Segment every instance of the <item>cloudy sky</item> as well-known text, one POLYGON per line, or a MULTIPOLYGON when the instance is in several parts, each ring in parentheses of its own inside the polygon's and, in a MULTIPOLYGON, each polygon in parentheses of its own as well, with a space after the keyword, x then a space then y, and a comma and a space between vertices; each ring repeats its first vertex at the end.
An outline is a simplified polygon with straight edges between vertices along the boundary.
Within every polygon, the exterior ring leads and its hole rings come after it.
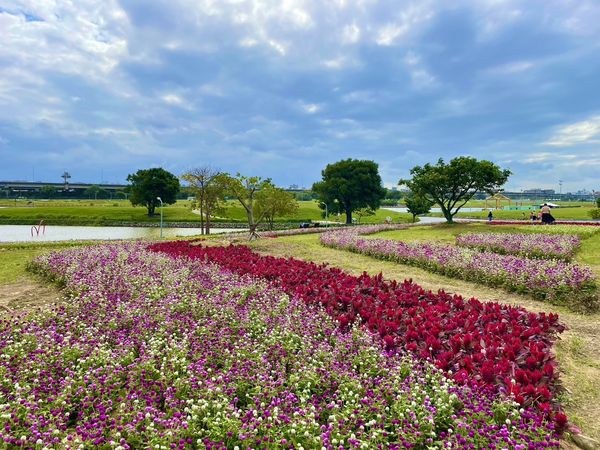
POLYGON ((160 166, 180 175, 185 169, 209 164, 226 171, 273 178, 278 184, 311 186, 327 163, 350 157, 377 161, 386 186, 392 186, 415 165, 465 155, 488 159, 514 171, 507 187, 515 190, 535 187, 556 188, 563 179, 563 190, 600 189, 600 2, 593 0, 487 0, 419 1, 380 0, 0 0, 0 179, 59 181, 64 169, 73 175, 72 181, 124 182, 127 175, 141 168, 160 166))

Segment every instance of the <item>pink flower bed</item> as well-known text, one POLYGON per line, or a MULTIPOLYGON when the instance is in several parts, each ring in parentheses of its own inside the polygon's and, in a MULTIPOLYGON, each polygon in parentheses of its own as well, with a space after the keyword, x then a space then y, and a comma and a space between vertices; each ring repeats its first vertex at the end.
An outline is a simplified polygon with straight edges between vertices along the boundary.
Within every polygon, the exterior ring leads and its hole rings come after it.
POLYGON ((463 247, 467 247, 497 253, 519 255, 541 258, 556 258, 566 260, 570 260, 578 249, 580 245, 580 238, 575 235, 567 235, 559 234, 553 235, 533 233, 522 234, 502 233, 467 233, 456 236, 456 244, 463 247))

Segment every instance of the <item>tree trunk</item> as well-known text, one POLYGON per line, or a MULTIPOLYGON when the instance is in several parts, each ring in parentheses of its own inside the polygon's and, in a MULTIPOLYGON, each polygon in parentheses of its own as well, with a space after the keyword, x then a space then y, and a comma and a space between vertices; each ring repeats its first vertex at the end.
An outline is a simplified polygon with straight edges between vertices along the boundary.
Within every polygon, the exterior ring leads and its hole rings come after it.
POLYGON ((201 199, 199 203, 200 211, 200 217, 201 231, 201 235, 207 234, 205 232, 205 225, 203 211, 204 211, 203 200, 201 199))
POLYGON ((445 219, 446 217, 447 223, 453 224, 453 216, 449 210, 442 204, 440 204, 442 212, 443 212, 445 219))
POLYGON ((347 207, 345 211, 346 215, 346 223, 347 225, 351 225, 352 223, 352 209, 348 207, 347 207))
POLYGON ((413 215, 413 223, 417 222, 416 221, 416 216, 418 215, 414 214, 413 215))
POLYGON ((207 204, 206 209, 206 221, 205 223, 206 233, 204 234, 209 235, 210 233, 210 221, 211 213, 210 209, 207 204))
POLYGON ((249 209, 247 212, 248 223, 249 227, 249 240, 251 240, 258 239, 258 235, 256 231, 257 226, 254 222, 253 210, 249 209))
POLYGON ((155 206, 153 205, 148 205, 147 208, 148 212, 148 216, 150 217, 154 216, 155 212, 155 206))

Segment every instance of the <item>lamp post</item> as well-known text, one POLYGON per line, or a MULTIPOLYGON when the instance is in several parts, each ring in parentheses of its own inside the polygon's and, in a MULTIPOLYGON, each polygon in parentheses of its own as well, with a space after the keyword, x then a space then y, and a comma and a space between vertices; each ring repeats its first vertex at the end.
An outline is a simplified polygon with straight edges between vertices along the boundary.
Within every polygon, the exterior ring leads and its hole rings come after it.
POLYGON ((160 201, 161 206, 160 223, 160 237, 162 240, 163 236, 163 202, 161 198, 162 197, 157 197, 157 200, 160 201))
POLYGON ((325 206, 325 210, 326 214, 325 216, 326 222, 326 226, 327 228, 329 224, 328 221, 328 207, 326 203, 324 202, 319 202, 319 204, 321 204, 325 206))

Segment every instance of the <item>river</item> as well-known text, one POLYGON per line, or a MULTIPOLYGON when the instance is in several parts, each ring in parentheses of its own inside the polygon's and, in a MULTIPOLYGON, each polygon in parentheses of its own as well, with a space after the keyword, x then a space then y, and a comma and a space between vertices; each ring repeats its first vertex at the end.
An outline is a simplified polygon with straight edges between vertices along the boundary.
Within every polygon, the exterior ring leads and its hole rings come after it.
MULTIPOLYGON (((33 237, 32 232, 33 227, 29 225, 0 225, 0 242, 49 242, 79 240, 98 240, 143 239, 158 239, 160 235, 160 227, 117 227, 101 226, 97 227, 89 226, 57 226, 49 225, 38 234, 33 229, 33 237)), ((200 235, 200 228, 163 228, 163 237, 169 238, 200 235)), ((221 228, 212 228, 210 233, 214 234, 238 231, 244 231, 243 229, 221 228)))

